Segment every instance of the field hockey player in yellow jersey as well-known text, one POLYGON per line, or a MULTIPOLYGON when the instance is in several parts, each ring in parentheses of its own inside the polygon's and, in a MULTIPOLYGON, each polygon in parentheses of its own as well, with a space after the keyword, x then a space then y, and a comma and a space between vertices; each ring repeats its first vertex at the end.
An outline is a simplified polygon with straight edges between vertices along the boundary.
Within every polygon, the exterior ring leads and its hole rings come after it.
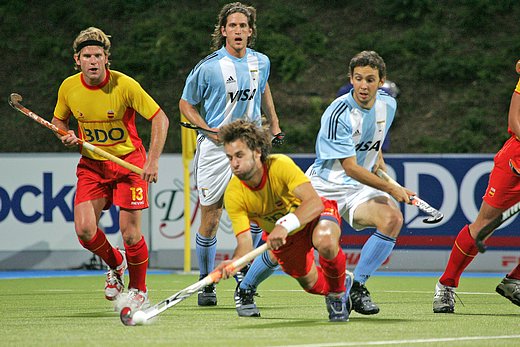
POLYGON ((81 139, 143 169, 142 176, 134 173, 81 147, 82 156, 77 167, 77 186, 74 204, 74 220, 76 233, 81 245, 103 259, 108 266, 104 292, 107 299, 113 301, 124 297, 119 295, 124 291, 124 274, 127 267, 129 275, 128 294, 116 307, 128 306, 134 309, 141 309, 149 305, 146 278, 148 262, 148 248, 141 231, 142 210, 148 207, 148 184, 157 181, 159 157, 163 150, 168 128, 168 118, 159 106, 135 80, 117 71, 109 70, 110 39, 101 29, 90 27, 79 33, 73 43, 75 67, 80 72, 65 79, 60 86, 52 123, 69 134, 64 136, 58 136, 65 146, 77 146, 81 139), (120 207, 119 223, 125 250, 120 250, 112 246, 98 224, 102 212, 113 204, 120 207), (151 122, 151 143, 147 154, 136 129, 135 119, 137 113, 151 122), (68 127, 71 115, 78 121, 77 134, 68 127))
MULTIPOLYGON (((352 274, 345 271, 346 258, 339 244, 340 232, 340 218, 335 201, 320 198, 301 169, 288 156, 280 154, 269 155, 271 144, 269 132, 245 120, 237 120, 221 128, 218 137, 223 142, 226 155, 229 160, 233 174, 225 192, 224 201, 238 243, 232 260, 222 262, 217 268, 223 271, 223 279, 228 278, 230 274, 226 273, 225 266, 254 249, 249 223, 254 222, 265 231, 264 237, 270 249, 270 256, 274 258, 285 272, 297 280, 304 290, 310 293, 325 296, 330 321, 347 322, 350 310, 349 293, 352 282, 352 274), (319 254, 319 267, 315 265, 314 254, 315 248, 319 254)), ((254 306, 253 292, 248 293, 240 288, 238 295, 250 296, 249 301, 254 306)))

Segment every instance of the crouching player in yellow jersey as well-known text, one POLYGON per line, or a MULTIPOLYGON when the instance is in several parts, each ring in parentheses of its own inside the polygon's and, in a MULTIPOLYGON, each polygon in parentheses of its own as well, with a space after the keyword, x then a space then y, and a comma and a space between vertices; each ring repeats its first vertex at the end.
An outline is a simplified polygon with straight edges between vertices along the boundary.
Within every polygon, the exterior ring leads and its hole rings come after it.
POLYGON ((120 304, 138 310, 149 304, 145 279, 148 263, 148 249, 141 231, 142 210, 148 207, 148 184, 157 181, 159 157, 163 150, 169 122, 167 117, 158 105, 135 80, 117 71, 109 70, 109 52, 111 44, 107 35, 98 28, 91 27, 80 32, 73 43, 75 66, 80 72, 65 79, 60 86, 52 123, 69 134, 64 136, 58 136, 65 146, 76 146, 80 138, 143 169, 143 175, 136 174, 83 148, 76 173, 78 179, 74 205, 74 220, 76 233, 81 245, 102 258, 109 267, 105 284, 105 297, 109 300, 116 300, 124 289, 123 275, 127 267, 129 272, 128 301, 120 304), (103 209, 107 209, 113 204, 120 207, 120 225, 125 251, 113 247, 97 225, 103 209), (135 125, 136 112, 151 122, 151 142, 147 155, 135 125), (78 135, 68 127, 71 115, 78 121, 78 135))
MULTIPOLYGON (((268 155, 272 145, 268 132, 245 120, 239 120, 221 128, 218 135, 224 146, 225 153, 229 160, 233 174, 225 193, 224 200, 237 240, 237 245, 232 259, 222 263, 216 268, 223 271, 223 279, 228 278, 230 274, 226 273, 224 267, 234 260, 253 250, 250 222, 254 222, 265 231, 264 237, 271 251, 271 256, 277 260, 284 272, 296 279, 306 292, 325 296, 330 321, 348 321, 350 309, 349 293, 352 282, 352 274, 345 271, 346 258, 339 244, 340 232, 340 218, 335 201, 320 198, 303 172, 289 157, 281 154, 268 155), (314 249, 318 250, 320 267, 316 266, 314 258, 314 249)), ((235 295, 251 295, 250 302, 253 303, 252 293, 239 289, 235 295)))

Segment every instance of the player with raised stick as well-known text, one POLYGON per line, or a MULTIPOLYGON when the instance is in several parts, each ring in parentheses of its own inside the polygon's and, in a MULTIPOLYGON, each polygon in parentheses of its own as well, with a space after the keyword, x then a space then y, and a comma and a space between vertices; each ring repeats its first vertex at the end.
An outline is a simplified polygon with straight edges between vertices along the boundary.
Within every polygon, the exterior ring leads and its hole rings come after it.
POLYGON ((339 244, 340 231, 340 218, 335 201, 320 198, 310 183, 309 179, 288 156, 280 154, 269 155, 271 144, 268 132, 252 123, 242 120, 238 120, 221 128, 218 136, 224 144, 224 149, 234 175, 227 186, 224 199, 237 241, 233 259, 222 262, 216 269, 222 271, 222 279, 230 276, 225 267, 254 248, 249 223, 254 222, 264 230, 269 251, 285 272, 297 280, 303 289, 309 293, 325 296, 330 321, 347 322, 350 310, 349 293, 352 281, 352 274, 345 271, 346 258, 339 244), (319 255, 319 268, 315 263, 314 253, 316 249, 319 255))
MULTIPOLYGON (((432 310, 436 313, 453 313, 455 309, 455 291, 459 284, 460 277, 467 266, 471 263, 478 253, 478 247, 475 241, 479 239, 478 235, 481 230, 486 232, 485 238, 489 237, 493 229, 485 230, 490 223, 496 228, 506 219, 501 218, 502 213, 510 208, 520 201, 520 78, 511 98, 508 116, 508 131, 510 137, 494 157, 494 166, 489 176, 488 186, 482 199, 482 203, 476 219, 473 223, 464 226, 459 232, 456 238, 445 270, 436 284, 432 310)), ((496 291, 516 305, 520 306, 520 263, 510 273, 506 275, 498 285, 496 291)), ((516 70, 520 75, 520 59, 516 64, 516 70)))
POLYGON ((90 27, 79 33, 73 43, 75 68, 80 72, 65 79, 60 86, 52 124, 66 133, 57 135, 65 146, 77 146, 86 141, 142 169, 142 174, 137 174, 80 146, 82 156, 76 169, 77 183, 74 205, 74 221, 76 234, 82 246, 100 257, 108 266, 104 293, 107 300, 116 300, 124 290, 124 272, 128 266, 129 278, 127 302, 121 304, 139 309, 149 304, 146 280, 148 261, 148 248, 141 230, 142 210, 148 207, 148 184, 157 181, 160 156, 166 139, 169 122, 167 116, 147 92, 132 78, 120 72, 108 69, 111 44, 108 35, 98 28, 90 27), (113 204, 120 207, 119 220, 125 251, 120 250, 112 246, 98 224, 102 212, 113 204), (135 120, 137 112, 151 123, 151 142, 147 153, 137 132, 135 120), (70 117, 76 118, 78 125, 77 135, 69 126, 70 117))

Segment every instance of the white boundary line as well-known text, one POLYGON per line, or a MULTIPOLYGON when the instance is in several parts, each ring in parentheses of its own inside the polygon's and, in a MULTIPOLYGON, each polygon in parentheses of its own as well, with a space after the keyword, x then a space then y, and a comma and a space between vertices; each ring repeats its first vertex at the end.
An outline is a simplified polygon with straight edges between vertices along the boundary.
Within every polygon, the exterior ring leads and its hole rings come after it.
POLYGON ((498 336, 471 336, 463 337, 443 338, 421 339, 397 340, 366 341, 348 342, 328 343, 316 344, 294 345, 283 345, 283 347, 336 347, 359 346, 389 345, 411 344, 447 342, 470 341, 495 340, 504 339, 520 339, 520 335, 500 335, 498 336))

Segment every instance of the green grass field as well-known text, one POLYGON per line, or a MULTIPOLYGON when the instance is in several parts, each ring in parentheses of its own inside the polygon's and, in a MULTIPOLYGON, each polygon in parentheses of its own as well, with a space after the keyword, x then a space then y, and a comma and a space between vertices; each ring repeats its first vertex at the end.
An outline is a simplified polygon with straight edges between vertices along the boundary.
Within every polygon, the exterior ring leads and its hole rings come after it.
MULTIPOLYGON (((147 345, 160 346, 302 346, 313 347, 390 345, 425 346, 520 346, 520 308, 495 293, 494 288, 501 278, 462 278, 458 293, 465 306, 458 302, 455 314, 433 314, 431 304, 436 277, 407 277, 377 276, 371 279, 368 286, 374 299, 380 306, 381 312, 374 316, 363 316, 352 312, 349 323, 329 323, 323 297, 307 294, 300 289, 295 280, 285 275, 272 276, 260 286, 258 302, 262 318, 238 318, 233 301, 234 280, 222 282, 217 286, 219 305, 212 308, 198 308, 195 295, 163 313, 151 325, 128 327, 122 324, 117 313, 112 311, 111 303, 105 300, 102 289, 104 276, 95 276, 0 280, 0 346, 130 346, 147 345)), ((164 275, 149 275, 148 282, 152 304, 197 281, 196 275, 168 274, 164 275)))

